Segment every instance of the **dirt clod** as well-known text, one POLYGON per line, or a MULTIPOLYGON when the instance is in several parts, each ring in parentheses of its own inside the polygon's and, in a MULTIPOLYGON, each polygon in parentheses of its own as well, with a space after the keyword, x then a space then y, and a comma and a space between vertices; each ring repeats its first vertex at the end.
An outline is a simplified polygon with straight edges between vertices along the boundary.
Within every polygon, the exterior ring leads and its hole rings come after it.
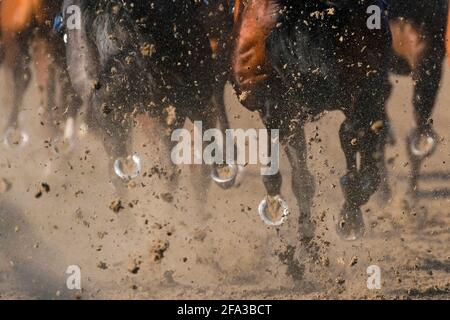
POLYGON ((140 266, 141 262, 135 259, 134 259, 130 261, 127 269, 129 270, 127 271, 133 274, 137 274, 139 272, 140 268, 140 266))
POLYGON ((164 257, 165 252, 166 252, 169 247, 169 242, 161 240, 159 240, 154 243, 150 249, 150 261, 152 262, 159 263, 164 257))
POLYGON ((120 200, 115 200, 112 202, 111 203, 109 208, 114 212, 117 213, 126 208, 122 205, 122 201, 119 199, 120 200))

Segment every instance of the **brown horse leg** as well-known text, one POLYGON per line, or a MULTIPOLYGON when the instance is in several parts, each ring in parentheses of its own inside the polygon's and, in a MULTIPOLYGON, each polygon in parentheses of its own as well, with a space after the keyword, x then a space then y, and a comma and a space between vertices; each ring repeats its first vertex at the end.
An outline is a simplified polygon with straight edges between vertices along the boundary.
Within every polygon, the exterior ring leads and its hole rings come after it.
MULTIPOLYGON (((278 115, 273 115, 268 111, 279 102, 280 92, 279 82, 274 80, 271 66, 266 57, 266 40, 275 26, 278 18, 279 10, 277 3, 271 0, 250 0, 246 2, 237 1, 235 8, 235 46, 232 58, 232 64, 234 79, 240 92, 239 97, 242 104, 247 108, 253 111, 259 110, 263 115, 263 119, 266 127, 269 131, 268 150, 272 153, 271 129, 281 129, 283 121, 278 115)), ((277 225, 284 221, 283 215, 288 211, 286 202, 281 197, 282 176, 279 171, 272 175, 264 175, 263 180, 267 192, 267 196, 261 203, 259 207, 259 214, 267 225, 277 225)))
POLYGON ((262 110, 262 103, 259 99, 263 94, 265 87, 265 83, 271 73, 271 68, 266 58, 266 40, 273 28, 275 27, 278 16, 277 4, 271 0, 255 1, 257 0, 249 0, 245 5, 240 3, 239 7, 241 11, 239 14, 240 19, 237 23, 238 27, 235 31, 235 49, 232 58, 232 64, 235 81, 238 85, 242 93, 240 97, 241 102, 249 109, 254 110, 262 110))
POLYGON ((1 33, 0 36, 0 63, 1 65, 4 61, 5 57, 5 50, 4 45, 1 39, 1 33))
POLYGON ((426 44, 420 33, 416 27, 404 19, 397 19, 390 22, 390 27, 392 35, 392 42, 393 48, 396 54, 407 61, 411 69, 415 69, 426 47, 426 44))
POLYGON ((24 95, 31 79, 30 62, 31 58, 28 52, 28 42, 26 36, 12 36, 5 38, 5 66, 9 75, 12 79, 13 87, 12 92, 13 92, 12 96, 13 100, 11 113, 8 122, 8 126, 11 128, 18 128, 18 119, 23 100, 24 95))
POLYGON ((46 127, 50 132, 52 137, 56 131, 55 124, 56 120, 52 117, 56 111, 56 103, 55 99, 56 91, 56 71, 53 67, 52 63, 49 58, 49 53, 48 44, 46 40, 42 38, 36 38, 32 48, 32 56, 34 63, 34 68, 36 72, 36 79, 39 90, 41 94, 41 105, 44 109, 44 123, 46 123, 46 127))
MULTIPOLYGON (((42 93, 44 92, 45 87, 46 88, 50 78, 48 70, 49 70, 50 62, 48 58, 49 51, 47 45, 46 40, 42 39, 35 39, 32 50, 32 57, 34 62, 34 66, 36 73, 36 82, 42 93)), ((43 94, 42 103, 45 107, 47 104, 47 97, 43 94)))

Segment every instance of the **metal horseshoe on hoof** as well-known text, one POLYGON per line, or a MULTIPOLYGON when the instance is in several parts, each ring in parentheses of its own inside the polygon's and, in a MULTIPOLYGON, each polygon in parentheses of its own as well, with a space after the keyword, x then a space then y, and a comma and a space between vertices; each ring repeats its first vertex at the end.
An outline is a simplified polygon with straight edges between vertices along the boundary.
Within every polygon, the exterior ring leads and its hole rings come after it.
POLYGON ((129 181, 134 179, 140 176, 142 171, 142 165, 140 157, 136 154, 133 155, 126 158, 120 158, 115 160, 114 165, 114 171, 117 176, 122 180, 129 181), (127 173, 129 169, 131 172, 127 173))
POLYGON ((228 164, 223 167, 217 166, 213 166, 211 174, 211 178, 212 178, 214 182, 224 189, 228 189, 232 187, 234 184, 236 180, 239 170, 238 166, 234 164, 228 164), (228 174, 224 177, 219 174, 219 168, 225 168, 229 170, 228 174))
POLYGON ((30 138, 26 131, 10 127, 12 128, 8 128, 5 134, 3 139, 5 146, 12 149, 13 148, 19 147, 20 148, 26 146, 28 143, 30 138))
POLYGON ((258 208, 259 214, 262 220, 266 225, 275 227, 280 226, 286 221, 289 214, 289 208, 286 201, 279 196, 277 196, 272 199, 279 205, 279 209, 280 213, 277 217, 273 217, 269 212, 269 205, 267 197, 262 200, 258 208))
POLYGON ((420 134, 416 128, 408 138, 408 145, 410 154, 417 159, 421 160, 430 156, 436 151, 437 145, 437 134, 433 131, 425 136, 420 134))

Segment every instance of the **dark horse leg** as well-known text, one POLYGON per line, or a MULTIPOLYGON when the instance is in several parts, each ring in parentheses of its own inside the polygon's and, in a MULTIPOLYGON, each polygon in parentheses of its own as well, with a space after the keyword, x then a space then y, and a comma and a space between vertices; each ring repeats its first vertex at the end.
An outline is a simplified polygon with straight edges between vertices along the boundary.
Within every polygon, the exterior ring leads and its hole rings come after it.
POLYGON ((163 0, 154 5, 143 2, 137 8, 132 1, 123 1, 123 5, 102 3, 98 6, 88 1, 73 1, 65 1, 66 5, 80 3, 84 17, 82 30, 69 32, 68 54, 73 58, 69 63, 70 68, 80 66, 84 69, 81 74, 71 73, 72 82, 84 98, 90 103, 96 120, 101 130, 105 149, 109 156, 113 179, 116 189, 123 190, 124 184, 116 176, 126 181, 139 173, 138 161, 130 154, 132 122, 135 114, 147 110, 161 114, 167 106, 184 119, 188 114, 193 121, 205 120, 205 127, 212 127, 207 118, 203 118, 194 113, 189 114, 188 110, 198 108, 205 114, 215 114, 204 100, 210 100, 212 93, 211 87, 213 80, 204 71, 208 69, 211 52, 206 36, 200 32, 201 28, 192 19, 191 12, 178 2, 168 5, 163 0), (127 176, 122 170, 123 158, 128 156, 134 163, 134 173, 127 176), (144 29, 138 22, 140 18, 153 20, 144 29), (172 24, 167 21, 177 22, 178 30, 174 36, 172 24), (91 83, 92 87, 83 86, 85 82, 91 83), (199 73, 204 75, 200 82, 199 73), (157 50, 151 50, 153 44, 157 50))
POLYGON ((407 148, 410 159, 411 167, 411 174, 410 174, 408 195, 413 204, 417 201, 417 185, 420 174, 420 168, 424 159, 432 155, 436 149, 437 143, 437 136, 432 127, 432 112, 434 108, 442 74, 442 67, 445 54, 444 43, 442 38, 440 43, 426 51, 424 57, 420 62, 417 68, 413 70, 414 88, 414 110, 416 126, 407 139, 407 148))
POLYGON ((308 169, 307 162, 307 146, 304 127, 304 123, 300 123, 288 140, 285 147, 285 150, 292 168, 292 189, 297 201, 300 212, 299 221, 299 232, 300 240, 309 243, 314 236, 315 232, 315 226, 311 218, 312 201, 315 193, 315 185, 314 178, 308 169))
POLYGON ((397 63, 393 66, 396 73, 411 74, 414 81, 414 94, 413 101, 416 126, 407 138, 407 151, 410 158, 411 168, 411 175, 409 181, 409 188, 407 194, 413 207, 417 201, 417 185, 422 161, 436 150, 437 144, 437 136, 432 127, 432 114, 439 88, 442 75, 443 60, 445 59, 445 38, 448 16, 448 0, 437 0, 432 3, 426 3, 419 1, 398 1, 390 4, 390 21, 393 38, 393 47, 397 56, 397 63), (399 70, 398 65, 404 66, 399 70))
POLYGON ((109 176, 117 194, 120 196, 126 195, 126 186, 124 182, 132 179, 139 170, 139 164, 140 159, 136 158, 131 154, 132 138, 132 118, 129 113, 123 112, 126 107, 125 102, 121 105, 120 98, 116 96, 118 88, 115 88, 110 82, 108 85, 111 91, 103 87, 94 94, 92 104, 95 120, 101 129, 100 131, 103 145, 108 156, 109 166, 109 176), (110 106, 111 110, 105 113, 106 106, 110 106), (128 174, 128 169, 133 172, 128 174))
MULTIPOLYGON (((257 110, 261 112, 264 123, 269 132, 268 149, 272 154, 272 129, 280 129, 280 142, 284 145, 292 167, 292 187, 300 207, 300 238, 308 241, 314 236, 314 228, 310 218, 310 211, 311 199, 314 192, 312 177, 307 170, 306 161, 306 145, 303 124, 293 123, 289 117, 292 112, 281 97, 286 90, 281 84, 282 80, 275 76, 266 58, 266 40, 277 21, 279 7, 275 1, 264 1, 264 3, 250 2, 243 7, 240 2, 236 2, 235 14, 238 21, 235 32, 236 42, 233 57, 233 65, 234 77, 240 91, 241 102, 250 110, 257 110)), ((278 225, 284 221, 283 216, 288 213, 288 206, 281 195, 282 177, 278 170, 275 174, 263 176, 263 181, 268 195, 261 203, 259 207, 259 213, 265 222, 271 225, 278 225)))
POLYGON ((340 138, 342 147, 345 154, 348 172, 341 180, 341 186, 346 200, 337 222, 337 232, 346 240, 356 240, 364 235, 364 223, 361 208, 377 190, 381 182, 384 163, 383 154, 387 136, 388 124, 385 109, 385 102, 390 95, 391 87, 387 79, 381 77, 367 83, 373 90, 363 90, 356 103, 354 111, 346 114, 346 119, 340 128, 340 138), (358 167, 358 155, 361 161, 358 167))
MULTIPOLYGON (((342 146, 346 155, 348 173, 342 180, 345 203, 338 219, 338 231, 346 240, 354 240, 360 237, 364 231, 361 206, 367 203, 380 184, 380 171, 384 160, 382 156, 388 124, 384 105, 390 93, 390 86, 387 76, 389 60, 389 37, 387 29, 372 31, 366 28, 366 17, 342 10, 337 5, 345 31, 355 36, 346 38, 343 44, 336 43, 334 49, 322 43, 323 48, 330 48, 326 57, 319 57, 312 65, 324 64, 332 70, 326 80, 320 79, 318 83, 323 83, 331 88, 334 84, 329 76, 336 76, 337 81, 342 81, 342 89, 334 93, 342 92, 342 98, 337 95, 324 96, 324 104, 329 104, 344 111, 347 119, 341 129, 342 146), (374 72, 367 72, 356 65, 367 62, 374 72), (360 168, 356 163, 360 155, 360 168)), ((240 18, 236 33, 236 45, 233 63, 235 78, 243 94, 245 107, 254 110, 261 110, 265 116, 265 123, 268 129, 280 128, 282 132, 281 139, 290 136, 281 129, 299 126, 291 123, 293 108, 283 102, 283 96, 289 97, 289 87, 279 90, 275 89, 278 84, 291 81, 292 85, 299 85, 296 78, 289 80, 290 74, 283 74, 284 66, 289 67, 285 60, 273 69, 266 59, 266 40, 277 24, 279 15, 283 8, 278 1, 248 1, 246 7, 237 14, 240 18), (282 82, 272 74, 273 70, 283 77, 282 82), (270 99, 277 99, 278 104, 270 103, 270 99)), ((293 176, 299 178, 304 166, 301 134, 294 132, 301 139, 293 142, 293 148, 287 151, 294 168, 293 176), (291 152, 297 147, 298 154, 291 152)), ((271 198, 279 196, 281 184, 280 174, 265 178, 266 188, 271 198)), ((295 44, 301 51, 294 57, 301 60, 302 54, 310 54, 309 60, 315 61, 314 47, 310 48, 295 44)), ((305 91, 318 92, 307 79, 318 79, 310 74, 302 87, 305 91)), ((306 93, 299 96, 314 105, 317 103, 315 96, 306 93)), ((288 58, 293 56, 291 47, 286 50, 276 50, 273 52, 284 53, 288 58)), ((365 5, 373 1, 360 1, 356 9, 365 11, 365 5)), ((310 66, 305 67, 300 64, 293 74, 305 72, 310 66)), ((306 191, 300 196, 296 185, 297 198, 301 198, 311 192, 306 191)), ((299 39, 308 38, 308 29, 303 36, 299 30, 299 39)), ((292 31, 293 29, 287 29, 285 37, 292 31)), ((318 105, 315 111, 323 110, 318 105)), ((303 4, 299 3, 299 9, 303 8, 303 4)), ((327 36, 314 34, 320 38, 327 36)), ((311 63, 306 59, 300 62, 311 63)), ((278 46, 272 44, 272 50, 278 46)), ((278 200, 278 207, 283 206, 278 200)), ((303 21, 300 13, 299 21, 303 21)))
POLYGON ((436 149, 437 143, 437 136, 432 127, 432 114, 439 88, 442 75, 443 60, 445 59, 445 50, 444 29, 437 29, 434 34, 427 32, 428 36, 425 37, 427 43, 423 55, 419 60, 416 68, 412 72, 414 83, 414 101, 413 99, 416 127, 408 138, 408 152, 412 166, 409 184, 409 195, 413 203, 417 200, 417 185, 421 164, 424 159, 432 155, 436 149))
MULTIPOLYGON (((233 25, 232 16, 229 6, 229 2, 225 0, 217 0, 207 3, 200 3, 198 8, 199 20, 206 32, 209 40, 212 51, 212 60, 214 76, 212 103, 218 119, 220 129, 224 132, 230 128, 229 120, 227 114, 224 98, 225 92, 225 86, 230 77, 230 64, 229 66, 231 43, 231 38, 233 25)), ((229 165, 221 166, 215 165, 212 172, 212 178, 222 189, 227 189, 233 186, 238 172, 238 167, 234 165, 229 165)))
MULTIPOLYGON (((274 143, 281 143, 286 153, 292 169, 291 180, 292 190, 296 198, 299 211, 299 238, 302 243, 307 246, 313 238, 315 233, 315 226, 311 218, 311 214, 312 200, 315 192, 314 179, 308 169, 307 162, 307 146, 304 128, 304 120, 289 119, 286 116, 288 112, 283 113, 270 114, 278 106, 282 104, 271 104, 273 98, 267 97, 265 104, 267 108, 263 112, 263 120, 269 134, 268 147, 269 153, 276 162, 280 160, 276 159, 277 153, 273 154, 274 143), (272 133, 272 129, 279 129, 279 134, 278 141, 274 140, 272 133)), ((267 192, 267 196, 260 205, 259 212, 265 221, 273 221, 275 225, 283 219, 283 215, 288 213, 288 208, 287 204, 281 195, 282 175, 278 170, 275 174, 263 176, 263 181, 267 192)), ((275 89, 277 87, 274 83, 271 88, 275 89)), ((277 96, 273 90, 272 96, 277 96)))
MULTIPOLYGON (((109 159, 109 165, 110 177, 117 193, 123 196, 126 192, 126 182, 138 176, 142 170, 139 156, 131 153, 131 137, 135 112, 143 109, 144 97, 150 97, 148 91, 153 87, 145 67, 139 64, 141 60, 137 40, 133 38, 135 31, 129 19, 119 20, 118 16, 122 11, 116 14, 114 5, 105 4, 105 9, 101 14, 96 14, 96 6, 89 1, 65 1, 66 6, 73 4, 79 5, 83 13, 84 18, 81 30, 68 30, 68 38, 67 51, 69 70, 73 85, 92 113, 102 138, 104 147, 109 159)), ((151 99, 144 102, 150 103, 151 99)))

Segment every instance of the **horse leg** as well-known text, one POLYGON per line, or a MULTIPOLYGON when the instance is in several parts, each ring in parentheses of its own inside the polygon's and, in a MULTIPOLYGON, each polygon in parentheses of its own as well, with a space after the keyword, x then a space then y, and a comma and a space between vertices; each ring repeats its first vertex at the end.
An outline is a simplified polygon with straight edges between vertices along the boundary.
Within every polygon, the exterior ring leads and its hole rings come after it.
POLYGON ((105 90, 101 89, 94 94, 92 106, 94 113, 95 119, 100 128, 100 133, 105 150, 108 156, 108 165, 110 181, 113 185, 118 196, 126 196, 126 183, 135 177, 134 175, 140 173, 139 163, 140 159, 134 159, 131 153, 132 138, 131 140, 132 132, 131 119, 129 114, 123 112, 122 108, 114 103, 117 100, 105 90), (110 112, 106 113, 102 109, 105 103, 112 107, 110 112), (127 171, 133 171, 131 174, 127 171))
POLYGON ((273 169, 276 165, 277 170, 263 174, 263 181, 267 194, 258 207, 258 211, 261 218, 268 226, 278 226, 283 223, 289 213, 289 209, 287 203, 281 195, 281 190, 283 179, 279 169, 279 145, 283 138, 287 136, 283 120, 270 114, 275 101, 272 101, 270 97, 267 97, 265 106, 267 107, 263 117, 263 121, 268 132, 267 147, 267 154, 272 160, 278 163, 268 163, 273 169), (278 136, 274 136, 275 130, 278 130, 278 136))
POLYGON ((98 48, 88 33, 93 26, 83 25, 81 29, 68 30, 68 40, 66 53, 67 57, 68 71, 73 86, 75 90, 87 105, 88 110, 92 115, 95 124, 103 140, 103 144, 109 159, 109 175, 118 195, 125 195, 126 189, 125 182, 133 178, 140 173, 140 158, 130 155, 131 137, 131 114, 132 106, 127 99, 133 97, 134 93, 127 91, 136 88, 131 84, 125 88, 123 84, 131 77, 127 71, 127 67, 121 63, 125 60, 125 56, 113 56, 109 51, 102 54, 110 59, 100 64, 98 48), (122 77, 112 75, 112 71, 115 67, 122 77))
POLYGON ((62 106, 67 106, 67 109, 64 111, 65 115, 65 122, 63 138, 73 144, 76 137, 76 125, 79 112, 82 106, 82 99, 78 96, 74 90, 64 65, 60 65, 58 68, 59 70, 59 77, 61 85, 61 102, 62 106))
MULTIPOLYGON (((382 161, 380 169, 380 178, 379 197, 378 199, 380 203, 380 205, 384 206, 386 204, 392 199, 392 191, 389 182, 388 170, 385 161, 382 161)), ((393 137, 390 125, 387 129, 387 144, 391 144, 392 142, 392 137, 393 137)), ((386 148, 383 148, 382 153, 382 158, 386 160, 386 148)), ((386 117, 386 122, 390 123, 387 117, 387 116, 386 117)))
MULTIPOLYGON (((268 151, 272 153, 272 129, 280 129, 284 123, 289 123, 288 119, 280 119, 271 114, 276 108, 279 101, 273 101, 274 97, 279 98, 285 90, 281 86, 281 82, 275 76, 266 58, 266 40, 272 29, 276 26, 278 7, 273 1, 265 0, 260 2, 250 1, 240 10, 234 11, 240 18, 240 23, 235 31, 235 46, 232 56, 232 65, 234 81, 237 85, 240 101, 246 108, 252 111, 259 111, 264 115, 263 120, 267 129, 269 130, 268 151)), ((262 176, 267 193, 266 198, 260 203, 258 211, 261 217, 266 224, 274 226, 282 224, 288 211, 287 205, 281 196, 282 176, 278 170, 275 174, 262 176)), ((277 116, 282 114, 281 111, 277 111, 277 116)))
POLYGON ((53 69, 51 71, 51 60, 49 57, 48 44, 46 39, 41 35, 35 37, 32 47, 31 51, 32 55, 33 65, 35 72, 37 85, 41 95, 41 100, 40 102, 41 106, 47 108, 43 111, 45 116, 50 113, 49 109, 54 106, 54 101, 50 102, 51 98, 48 93, 50 84, 51 85, 55 86, 56 78, 55 80, 53 69), (44 93, 47 88, 47 94, 44 93))
POLYGON ((220 128, 223 132, 230 128, 229 120, 227 115, 225 103, 225 89, 226 79, 218 79, 214 86, 214 91, 212 99, 213 99, 213 104, 216 111, 218 120, 220 128))
POLYGON ((445 59, 445 42, 443 36, 443 32, 441 29, 442 35, 438 32, 432 36, 426 38, 430 39, 422 56, 418 61, 417 67, 413 70, 414 90, 414 98, 413 102, 416 127, 407 139, 408 154, 412 165, 408 192, 407 194, 413 205, 417 200, 417 184, 420 173, 420 169, 422 161, 436 150, 437 142, 437 136, 432 127, 432 114, 439 88, 442 75, 443 60, 445 59), (425 143, 421 147, 420 143, 425 143))
POLYGON ((175 118, 169 119, 164 117, 162 118, 154 119, 143 115, 142 123, 145 134, 148 136, 150 143, 158 152, 158 157, 151 160, 160 164, 165 169, 167 168, 168 173, 165 177, 167 181, 167 188, 174 198, 179 188, 180 170, 176 163, 171 158, 171 153, 174 149, 177 143, 178 142, 172 141, 172 134, 175 130, 183 128, 186 119, 176 114, 175 118), (154 132, 162 132, 158 135, 155 135, 154 132))
MULTIPOLYGON (((101 67, 100 58, 100 53, 94 39, 92 37, 93 31, 96 27, 87 16, 83 21, 81 29, 67 29, 67 43, 64 50, 62 41, 53 41, 61 46, 54 45, 54 55, 62 59, 61 67, 70 80, 71 92, 70 96, 75 96, 74 105, 70 104, 68 114, 72 114, 75 117, 80 107, 83 106, 80 114, 85 122, 86 129, 90 129, 93 133, 101 135, 100 129, 96 118, 98 116, 92 105, 92 97, 94 93, 102 84, 99 80, 99 76, 101 67), (67 53, 61 57, 59 54, 60 50, 63 50, 67 53)), ((86 11, 88 4, 86 1, 74 0, 65 0, 63 12, 66 12, 68 5, 76 5, 82 9, 82 11, 86 11)), ((105 39, 110 36, 104 36, 105 39)))
MULTIPOLYGON (((216 114, 219 123, 219 127, 223 134, 225 134, 226 130, 230 129, 230 125, 227 113, 224 99, 225 87, 226 80, 221 78, 221 81, 217 82, 214 87, 213 101, 214 111, 216 114)), ((234 164, 219 165, 215 164, 212 170, 212 177, 215 182, 219 186, 224 189, 228 189, 232 187, 236 183, 236 179, 239 173, 239 166, 234 164)), ((236 156, 238 151, 235 143, 234 149, 234 153, 236 156)))
POLYGON ((359 236, 363 233, 362 219, 362 214, 359 209, 358 203, 357 199, 358 179, 357 180, 358 172, 357 161, 358 149, 351 143, 357 135, 357 131, 355 128, 355 123, 349 119, 346 119, 342 124, 339 132, 341 144, 346 160, 347 174, 341 178, 341 185, 345 199, 344 209, 340 213, 337 223, 337 227, 338 233, 346 239, 352 237, 351 232, 359 236))
POLYGON ((27 38, 24 34, 23 36, 17 36, 11 37, 7 43, 7 49, 5 53, 5 62, 9 72, 11 73, 13 81, 13 99, 12 110, 9 117, 8 123, 8 127, 14 129, 14 130, 18 128, 18 119, 25 92, 30 82, 31 78, 30 62, 31 60, 28 50, 28 43, 27 38))
POLYGON ((363 91, 355 106, 354 112, 347 114, 347 118, 341 126, 340 134, 341 144, 346 157, 348 173, 340 180, 345 199, 345 203, 337 221, 337 231, 342 238, 350 241, 359 239, 364 233, 364 223, 361 208, 377 190, 381 182, 381 174, 384 163, 383 152, 386 142, 388 126, 385 109, 385 102, 389 96, 391 87, 387 79, 379 79, 382 81, 371 81, 371 88, 379 88, 374 94, 366 94, 370 91, 363 91), (357 160, 358 153, 360 157, 360 166, 358 169, 357 160))
MULTIPOLYGON (((203 164, 194 166, 194 170, 199 170, 199 174, 194 175, 197 177, 193 180, 194 185, 200 185, 198 197, 199 200, 207 199, 207 195, 211 181, 211 173, 214 168, 215 164, 214 163, 210 165, 204 163, 205 160, 203 152, 204 148, 207 143, 203 142, 202 146, 202 150, 201 154, 196 154, 194 149, 194 158, 197 158, 198 163, 202 162, 203 164)), ((202 127, 201 129, 204 133, 210 129, 214 129, 217 122, 217 116, 216 112, 203 108, 193 114, 191 118, 198 126, 201 122, 202 127), (200 119, 200 122, 199 122, 194 119, 200 119)), ((200 132, 200 127, 195 128, 200 132)), ((201 136, 200 139, 203 140, 201 136)))
POLYGON ((55 43, 49 43, 50 49, 50 54, 53 58, 54 66, 57 71, 58 81, 60 87, 58 100, 61 106, 60 111, 58 114, 59 120, 65 123, 63 130, 63 135, 61 140, 67 147, 67 152, 70 152, 73 148, 75 144, 76 134, 77 134, 76 129, 78 114, 82 106, 82 101, 75 91, 67 70, 67 63, 64 55, 62 58, 58 53, 60 50, 64 50, 62 41, 55 43))
POLYGON ((257 1, 251 0, 240 6, 236 6, 243 9, 236 8, 236 13, 240 18, 240 23, 236 24, 234 49, 232 56, 232 67, 234 80, 240 90, 240 102, 247 108, 253 111, 258 110, 263 110, 266 103, 266 97, 268 89, 272 89, 271 85, 276 85, 280 82, 272 80, 273 74, 273 70, 267 59, 267 54, 266 41, 271 32, 276 25, 279 11, 279 7, 276 1, 270 0, 257 1))
POLYGON ((5 50, 4 45, 1 39, 1 34, 0 37, 0 63, 1 65, 4 61, 5 57, 5 50))
POLYGON ((315 230, 315 226, 311 219, 311 215, 312 199, 315 192, 314 179, 307 167, 307 147, 305 133, 303 123, 299 127, 287 142, 285 149, 292 168, 292 190, 297 200, 300 211, 299 220, 300 240, 308 244, 314 236, 315 230))

